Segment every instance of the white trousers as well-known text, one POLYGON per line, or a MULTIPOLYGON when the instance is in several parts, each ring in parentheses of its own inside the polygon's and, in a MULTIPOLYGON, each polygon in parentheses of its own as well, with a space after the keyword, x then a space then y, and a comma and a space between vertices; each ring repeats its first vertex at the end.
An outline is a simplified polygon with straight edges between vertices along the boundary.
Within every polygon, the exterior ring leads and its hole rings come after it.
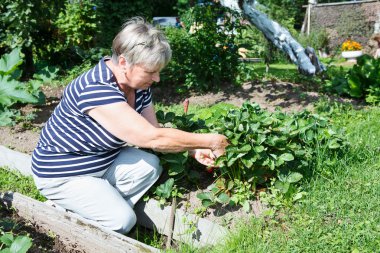
POLYGON ((121 233, 129 232, 136 223, 136 216, 133 210, 134 205, 155 182, 159 177, 162 171, 158 157, 154 155, 132 147, 125 147, 121 151, 113 163, 106 171, 99 174, 90 176, 86 175, 61 178, 40 178, 34 175, 34 180, 37 187, 44 196, 66 210, 71 211, 93 222, 94 221, 102 226, 121 233))

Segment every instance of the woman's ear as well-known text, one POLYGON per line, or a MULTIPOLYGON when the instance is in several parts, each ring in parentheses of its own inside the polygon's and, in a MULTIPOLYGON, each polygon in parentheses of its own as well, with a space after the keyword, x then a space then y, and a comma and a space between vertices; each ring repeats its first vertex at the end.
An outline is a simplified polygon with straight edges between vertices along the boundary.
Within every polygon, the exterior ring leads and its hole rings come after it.
POLYGON ((119 56, 118 63, 119 67, 124 71, 126 71, 128 66, 128 64, 124 56, 119 56))

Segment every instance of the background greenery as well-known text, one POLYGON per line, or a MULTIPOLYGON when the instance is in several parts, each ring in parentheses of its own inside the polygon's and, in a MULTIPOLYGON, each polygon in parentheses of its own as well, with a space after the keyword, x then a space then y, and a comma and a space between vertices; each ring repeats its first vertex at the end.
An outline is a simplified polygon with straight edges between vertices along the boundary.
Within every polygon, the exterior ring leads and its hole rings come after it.
MULTIPOLYGON (((198 196, 206 206, 218 204, 239 204, 246 208, 247 201, 257 196, 270 207, 262 218, 245 221, 226 243, 211 249, 194 250, 191 246, 179 245, 179 252, 343 252, 375 252, 380 246, 379 218, 377 214, 379 193, 379 162, 380 133, 378 128, 380 115, 378 107, 365 107, 361 111, 339 103, 321 100, 317 105, 315 113, 306 112, 290 115, 279 112, 271 113, 262 110, 256 105, 244 105, 241 109, 223 103, 211 108, 192 107, 186 115, 181 106, 158 106, 163 112, 158 114, 161 123, 190 131, 219 131, 229 136, 233 142, 226 156, 219 161, 228 165, 213 173, 218 179, 210 193, 198 196), (265 185, 267 191, 256 195, 252 194, 258 184, 265 185), (261 171, 267 173, 273 180, 257 173, 261 171), (290 134, 289 129, 297 131, 290 134)), ((196 5, 196 1, 179 0, 137 1, 67 0, 62 2, 35 0, 0 0, 0 124, 14 124, 22 117, 16 107, 23 103, 45 103, 41 86, 57 83, 65 85, 80 73, 89 68, 102 56, 110 53, 111 40, 127 17, 140 15, 151 21, 154 16, 180 16, 186 27, 181 29, 171 28, 164 29, 174 50, 172 62, 162 74, 162 81, 166 86, 181 92, 186 88, 194 91, 217 90, 224 83, 239 85, 246 81, 264 84, 263 80, 290 82, 301 84, 313 91, 332 93, 376 105, 380 102, 379 61, 365 55, 353 66, 334 67, 342 62, 333 57, 323 60, 330 70, 317 77, 302 77, 298 73, 295 65, 290 65, 283 54, 273 49, 258 30, 227 18, 224 30, 216 26, 216 18, 227 17, 224 8, 214 4, 196 5), (268 72, 264 63, 251 64, 238 62, 238 47, 247 47, 249 57, 265 58, 271 65, 268 72), (190 32, 191 25, 199 27, 195 32, 190 32)), ((290 30, 304 46, 310 45, 317 49, 324 49, 328 42, 325 30, 317 31, 306 37, 298 32, 303 20, 305 1, 270 0, 257 7, 290 30)), ((0 168, 0 190, 14 190, 43 201, 34 186, 32 180, 0 168)), ((171 177, 199 180, 200 172, 186 169, 194 166, 186 161, 188 153, 177 156, 163 154, 161 158, 171 177)), ((172 178, 152 189, 162 203, 174 196, 181 197, 181 190, 172 178)), ((348 26, 341 26, 342 33, 352 29, 348 26)), ((162 238, 158 238, 151 245, 159 246, 162 238)), ((233 12, 235 20, 241 20, 233 12)))

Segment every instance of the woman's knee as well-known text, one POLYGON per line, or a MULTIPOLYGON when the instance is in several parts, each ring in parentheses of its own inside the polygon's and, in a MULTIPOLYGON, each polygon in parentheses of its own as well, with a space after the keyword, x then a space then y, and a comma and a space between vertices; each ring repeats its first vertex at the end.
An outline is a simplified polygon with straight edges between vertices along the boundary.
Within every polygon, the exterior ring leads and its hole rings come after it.
POLYGON ((121 210, 112 214, 112 225, 111 229, 119 233, 120 233, 124 234, 129 232, 135 225, 137 221, 137 219, 136 215, 132 209, 128 209, 130 210, 121 210))

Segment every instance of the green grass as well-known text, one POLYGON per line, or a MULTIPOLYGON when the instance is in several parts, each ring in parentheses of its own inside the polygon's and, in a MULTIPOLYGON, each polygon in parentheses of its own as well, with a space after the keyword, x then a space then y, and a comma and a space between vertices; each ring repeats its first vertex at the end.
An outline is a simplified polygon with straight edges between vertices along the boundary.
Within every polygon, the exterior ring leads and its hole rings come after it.
POLYGON ((285 81, 291 81, 298 77, 299 76, 298 69, 297 71, 297 66, 293 64, 280 63, 272 64, 269 65, 269 70, 267 74, 266 71, 266 65, 263 63, 254 63, 253 65, 254 73, 258 75, 258 77, 263 78, 274 78, 285 81))
POLYGON ((4 168, 0 168, 0 192, 4 192, 9 191, 18 192, 22 194, 38 200, 43 201, 47 199, 41 195, 37 189, 31 176, 26 177, 20 173, 15 171, 11 171, 4 168))
MULTIPOLYGON (((261 80, 280 80, 285 82, 300 83, 311 84, 320 82, 319 78, 313 77, 309 77, 304 75, 300 75, 296 65, 291 63, 282 63, 270 64, 268 73, 266 73, 266 65, 263 63, 247 63, 249 68, 252 68, 254 73, 256 74, 256 79, 261 80)), ((324 63, 325 66, 330 68, 326 65, 331 64, 335 67, 342 67, 346 71, 351 68, 352 68, 353 64, 334 60, 330 61, 324 63)))
POLYGON ((281 210, 281 218, 262 220, 255 219, 245 224, 231 236, 226 244, 214 248, 213 252, 378 252, 380 248, 380 183, 379 179, 380 175, 380 108, 370 108, 362 111, 349 111, 345 113, 335 115, 336 124, 346 128, 349 139, 352 145, 352 149, 348 151, 342 159, 336 159, 322 155, 319 157, 314 177, 303 185, 304 189, 308 193, 301 204, 295 206, 289 210, 281 210))

